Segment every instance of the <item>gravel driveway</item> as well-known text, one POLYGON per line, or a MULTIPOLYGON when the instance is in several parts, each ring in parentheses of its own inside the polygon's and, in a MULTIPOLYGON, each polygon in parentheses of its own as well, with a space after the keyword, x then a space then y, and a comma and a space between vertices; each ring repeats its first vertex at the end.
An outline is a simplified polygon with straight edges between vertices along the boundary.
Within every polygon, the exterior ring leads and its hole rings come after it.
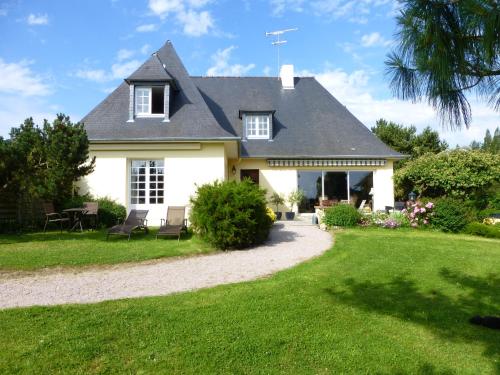
POLYGON ((23 276, 1 276, 0 281, 0 308, 6 308, 37 305, 51 305, 73 303, 88 303, 134 297, 157 296, 256 279, 290 267, 321 254, 332 246, 332 238, 330 234, 320 230, 316 227, 298 222, 279 222, 273 226, 269 240, 263 245, 249 250, 224 252, 211 255, 183 258, 160 260, 155 262, 115 265, 117 266, 71 271, 42 272, 23 276))

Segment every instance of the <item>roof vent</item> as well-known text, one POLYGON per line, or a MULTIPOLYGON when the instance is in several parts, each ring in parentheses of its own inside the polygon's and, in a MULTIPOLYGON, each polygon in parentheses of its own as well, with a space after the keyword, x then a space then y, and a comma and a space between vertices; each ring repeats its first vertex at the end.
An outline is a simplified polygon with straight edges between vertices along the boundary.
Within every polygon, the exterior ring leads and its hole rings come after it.
POLYGON ((294 69, 293 65, 283 65, 281 68, 280 72, 280 76, 282 84, 283 89, 294 89, 294 69))

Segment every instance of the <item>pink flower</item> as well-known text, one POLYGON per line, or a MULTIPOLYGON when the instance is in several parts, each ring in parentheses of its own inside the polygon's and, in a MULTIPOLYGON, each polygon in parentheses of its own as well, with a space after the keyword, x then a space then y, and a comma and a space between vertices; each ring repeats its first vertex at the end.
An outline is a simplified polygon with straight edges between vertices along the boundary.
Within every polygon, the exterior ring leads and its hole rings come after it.
POLYGON ((424 224, 428 224, 429 223, 427 219, 426 218, 423 222, 424 224))
POLYGON ((422 207, 420 210, 421 213, 425 213, 426 211, 426 209, 422 207))
POLYGON ((411 212, 413 213, 410 213, 410 218, 413 218, 411 219, 415 218, 415 213, 411 212))
POLYGON ((414 228, 418 226, 419 225, 415 222, 412 222, 411 225, 411 227, 415 227, 414 228))
POLYGON ((428 202, 425 206, 426 208, 431 209, 433 208, 434 204, 432 202, 428 202))

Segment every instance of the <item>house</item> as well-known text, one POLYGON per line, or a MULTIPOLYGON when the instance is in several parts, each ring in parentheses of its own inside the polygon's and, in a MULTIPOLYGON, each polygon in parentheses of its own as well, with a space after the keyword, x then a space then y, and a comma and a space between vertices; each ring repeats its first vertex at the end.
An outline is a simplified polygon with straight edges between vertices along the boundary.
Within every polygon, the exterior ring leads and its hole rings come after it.
POLYGON ((274 191, 286 195, 298 188, 305 190, 306 199, 299 207, 300 212, 311 212, 320 199, 349 200, 358 206, 362 200, 371 200, 375 210, 393 205, 393 162, 403 156, 384 144, 312 77, 294 77, 292 65, 283 66, 279 77, 193 77, 188 75, 171 42, 167 43, 155 53, 102 102, 83 118, 90 142, 90 155, 96 157, 95 171, 79 183, 80 191, 113 198, 130 209, 149 209, 149 223, 158 224, 168 205, 188 205, 197 185, 218 180, 239 180, 248 176, 270 193, 274 191))

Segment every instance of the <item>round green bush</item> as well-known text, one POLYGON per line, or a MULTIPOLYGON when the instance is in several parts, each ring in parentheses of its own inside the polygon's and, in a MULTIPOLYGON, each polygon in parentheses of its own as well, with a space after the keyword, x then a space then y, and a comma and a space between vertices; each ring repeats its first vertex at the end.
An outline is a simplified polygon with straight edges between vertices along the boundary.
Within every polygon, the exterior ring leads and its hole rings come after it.
POLYGON ((340 204, 327 209, 324 216, 323 221, 328 227, 338 226, 345 227, 351 227, 356 225, 361 219, 361 215, 358 210, 354 207, 350 205, 346 204, 340 204))
POLYGON ((217 182, 203 185, 199 187, 195 196, 191 200, 190 222, 194 230, 213 246, 222 250, 233 249, 239 249, 262 243, 268 236, 272 222, 266 211, 266 203, 265 190, 261 189, 251 181, 245 180, 239 183, 233 181, 217 182))
POLYGON ((462 201, 449 198, 443 198, 436 201, 430 221, 432 226, 445 232, 451 232, 455 233, 459 232, 469 223, 473 220, 471 209, 462 201))
POLYGON ((98 211, 98 215, 99 223, 106 227, 110 227, 116 225, 119 221, 123 221, 126 216, 126 208, 122 205, 117 203, 113 200, 109 198, 105 197, 97 200, 99 206, 98 211))

